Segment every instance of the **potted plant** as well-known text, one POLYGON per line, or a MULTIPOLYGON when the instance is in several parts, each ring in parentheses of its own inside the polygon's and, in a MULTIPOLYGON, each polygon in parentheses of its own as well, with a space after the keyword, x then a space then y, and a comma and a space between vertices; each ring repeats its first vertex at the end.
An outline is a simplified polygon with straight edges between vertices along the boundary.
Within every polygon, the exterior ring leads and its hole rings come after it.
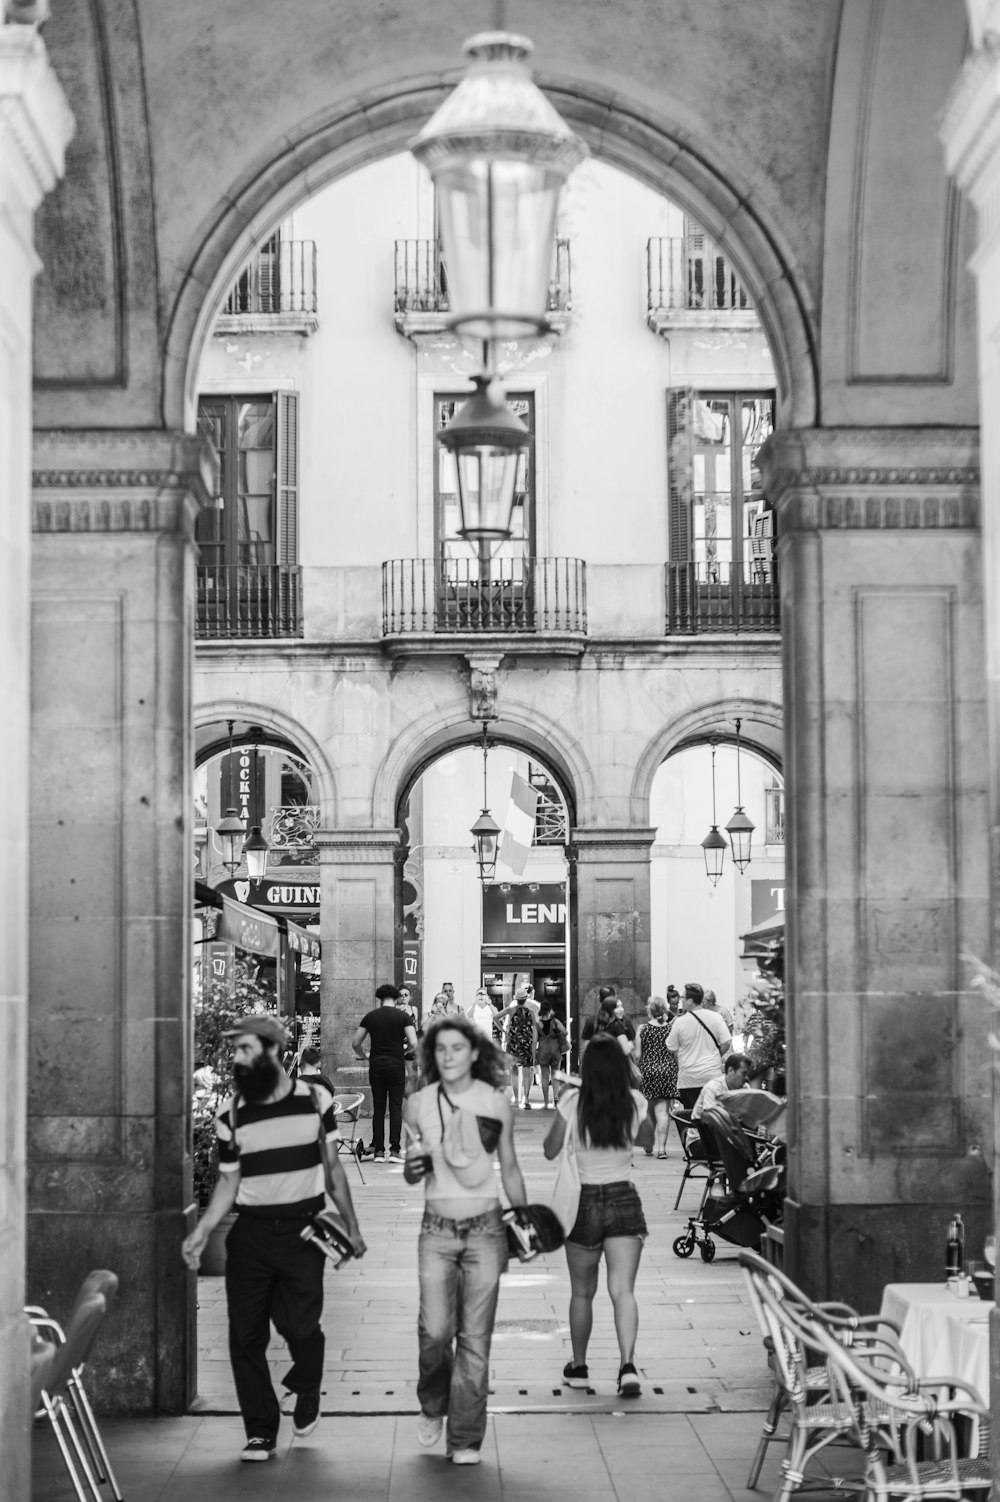
MULTIPOLYGON (((193 1194, 200 1213, 210 1198, 219 1172, 215 1120, 232 1090, 231 1062, 232 1052, 231 1040, 223 1035, 249 1012, 276 1011, 276 994, 251 966, 253 962, 240 955, 232 977, 212 978, 207 986, 195 986, 194 1011, 194 1044, 195 1070, 193 1100, 193 1194)), ((211 1234, 199 1270, 206 1275, 222 1275, 225 1265, 224 1242, 234 1218, 230 1213, 211 1234)))

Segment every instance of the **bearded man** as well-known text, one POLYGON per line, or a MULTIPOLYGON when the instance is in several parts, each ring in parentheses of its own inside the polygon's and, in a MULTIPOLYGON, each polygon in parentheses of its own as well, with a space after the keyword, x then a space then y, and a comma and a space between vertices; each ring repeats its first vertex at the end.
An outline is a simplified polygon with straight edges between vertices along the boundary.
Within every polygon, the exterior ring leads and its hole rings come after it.
POLYGON ((321 1326, 325 1257, 310 1241, 302 1240, 302 1231, 324 1207, 326 1191, 343 1217, 356 1256, 365 1251, 343 1166, 326 1144, 338 1136, 332 1095, 323 1085, 291 1080, 280 1063, 287 1037, 274 1016, 249 1014, 224 1036, 234 1039, 233 1092, 216 1118, 220 1173, 208 1207, 181 1248, 186 1264, 196 1271, 210 1232, 235 1204, 238 1219, 226 1239, 226 1285, 231 1363, 247 1441, 240 1459, 265 1462, 275 1451, 281 1412, 266 1362, 271 1321, 288 1346, 293 1363, 282 1384, 294 1395, 293 1429, 297 1438, 311 1434, 318 1424, 325 1344, 321 1326))

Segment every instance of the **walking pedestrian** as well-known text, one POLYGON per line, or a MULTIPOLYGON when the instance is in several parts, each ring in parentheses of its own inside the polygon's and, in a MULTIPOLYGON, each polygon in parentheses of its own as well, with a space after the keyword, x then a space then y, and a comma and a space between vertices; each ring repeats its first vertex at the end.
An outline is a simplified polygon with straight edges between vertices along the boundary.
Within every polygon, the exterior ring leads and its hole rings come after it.
POLYGON ((558 1086, 555 1076, 569 1047, 569 1042, 565 1027, 555 1014, 551 1001, 546 1000, 541 1003, 539 1019, 539 1035, 536 1056, 543 1098, 543 1109, 548 1109, 550 1081, 553 1095, 553 1104, 558 1100, 558 1086))
POLYGON ((374 1163, 385 1162, 385 1115, 387 1104, 389 1113, 389 1162, 402 1164, 401 1147, 402 1109, 406 1078, 405 1052, 407 1047, 416 1052, 417 1042, 414 1026, 397 1007, 399 992, 392 984, 382 984, 374 993, 380 1005, 365 1015, 351 1040, 355 1055, 363 1060, 365 1039, 370 1039, 369 1076, 372 1098, 372 1150, 374 1163))
POLYGON ((704 991, 699 983, 691 982, 685 985, 684 1012, 674 1020, 665 1046, 678 1057, 678 1098, 686 1111, 693 1108, 704 1085, 723 1075, 722 1058, 728 1054, 732 1046, 732 1037, 718 1013, 703 1010, 704 991))
POLYGON ((607 1262, 607 1287, 612 1300, 620 1357, 618 1391, 621 1396, 640 1396, 641 1386, 634 1362, 639 1317, 634 1288, 647 1228, 639 1195, 632 1180, 632 1142, 648 1147, 654 1135, 645 1097, 631 1086, 629 1060, 612 1034, 595 1034, 582 1060, 580 1090, 566 1088, 556 1107, 556 1116, 543 1144, 546 1158, 554 1159, 561 1150, 571 1121, 576 1133, 576 1158, 581 1186, 578 1215, 564 1242, 571 1281, 569 1318, 573 1357, 562 1372, 565 1385, 584 1388, 589 1382, 587 1352, 593 1321, 593 1304, 602 1254, 607 1262))
POLYGON ((447 1452, 454 1465, 478 1464, 486 1425, 490 1348, 501 1274, 506 1269, 508 1250, 493 1166, 493 1154, 497 1153, 504 1190, 513 1208, 526 1204, 525 1187, 515 1153, 512 1108, 505 1091, 504 1057, 468 1018, 448 1016, 431 1021, 420 1043, 424 1088, 408 1098, 405 1110, 410 1139, 404 1173, 408 1183, 425 1183, 425 1210, 419 1238, 419 1444, 426 1449, 436 1444, 447 1420, 447 1452))
POLYGON ((321 1325, 325 1256, 300 1235, 313 1217, 324 1209, 324 1190, 342 1215, 356 1256, 366 1252, 342 1164, 327 1144, 338 1136, 332 1096, 323 1086, 289 1078, 281 1064, 286 1034, 275 1017, 257 1014, 244 1017, 225 1037, 234 1039, 234 1093, 225 1101, 216 1120, 220 1172, 210 1203, 181 1248, 186 1265, 196 1272, 209 1234, 235 1204, 237 1219, 226 1240, 226 1287, 231 1365, 247 1440, 240 1459, 251 1462, 268 1460, 275 1450, 281 1414, 266 1358, 271 1322, 288 1347, 293 1362, 282 1383, 295 1397, 292 1428, 296 1437, 306 1437, 318 1426, 325 1343, 321 1325))
POLYGON ((537 1041, 539 1034, 539 1024, 535 1013, 529 1005, 526 988, 519 988, 511 1005, 504 1009, 500 1016, 508 1016, 506 1047, 510 1062, 510 1080, 516 1106, 523 1105, 523 1109, 530 1110, 530 1093, 533 1077, 537 1041))
POLYGON ((335 1089, 332 1083, 321 1071, 321 1056, 318 1050, 310 1047, 303 1050, 299 1060, 298 1077, 313 1085, 322 1085, 328 1092, 332 1099, 335 1095, 335 1089))
POLYGON ((648 1021, 638 1029, 634 1047, 633 1059, 640 1071, 643 1091, 654 1114, 655 1126, 654 1142, 645 1150, 648 1156, 655 1151, 658 1159, 667 1159, 666 1143, 670 1121, 669 1106, 677 1094, 678 1064, 677 1056, 668 1049, 666 1042, 673 1022, 666 1001, 659 997, 651 997, 647 1004, 648 1021))
POLYGON ((477 991, 473 1002, 469 1009, 468 1016, 477 1028, 488 1037, 492 1039, 494 1009, 490 1001, 489 995, 485 987, 480 987, 477 991))

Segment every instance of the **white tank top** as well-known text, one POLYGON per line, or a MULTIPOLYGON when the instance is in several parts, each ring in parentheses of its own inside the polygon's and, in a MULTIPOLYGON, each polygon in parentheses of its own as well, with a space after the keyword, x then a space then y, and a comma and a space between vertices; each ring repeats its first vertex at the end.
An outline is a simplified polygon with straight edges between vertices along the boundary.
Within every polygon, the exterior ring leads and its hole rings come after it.
POLYGON ((448 1092, 448 1099, 441 1097, 439 1110, 438 1084, 428 1085, 410 1098, 410 1106, 421 1135, 424 1151, 432 1153, 434 1174, 423 1179, 426 1199, 462 1199, 479 1202, 489 1198, 499 1199, 493 1155, 483 1152, 483 1181, 472 1187, 461 1184, 444 1161, 442 1149, 442 1115, 446 1123, 450 1110, 448 1100, 458 1109, 468 1111, 477 1116, 499 1118, 498 1100, 502 1099, 502 1093, 483 1081, 474 1080, 469 1088, 458 1094, 448 1092))

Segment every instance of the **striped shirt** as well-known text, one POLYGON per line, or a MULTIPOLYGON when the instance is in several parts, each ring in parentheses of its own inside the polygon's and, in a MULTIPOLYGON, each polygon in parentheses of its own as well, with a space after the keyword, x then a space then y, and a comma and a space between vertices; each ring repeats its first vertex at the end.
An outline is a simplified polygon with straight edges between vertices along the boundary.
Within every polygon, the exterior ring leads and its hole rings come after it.
POLYGON ((306 1218, 324 1209, 325 1176, 320 1143, 322 1136, 334 1141, 339 1137, 332 1095, 322 1086, 310 1087, 300 1079, 282 1100, 267 1104, 254 1104, 237 1095, 235 1139, 232 1129, 232 1097, 228 1098, 216 1119, 220 1172, 241 1172, 236 1201, 237 1212, 277 1219, 306 1218))

